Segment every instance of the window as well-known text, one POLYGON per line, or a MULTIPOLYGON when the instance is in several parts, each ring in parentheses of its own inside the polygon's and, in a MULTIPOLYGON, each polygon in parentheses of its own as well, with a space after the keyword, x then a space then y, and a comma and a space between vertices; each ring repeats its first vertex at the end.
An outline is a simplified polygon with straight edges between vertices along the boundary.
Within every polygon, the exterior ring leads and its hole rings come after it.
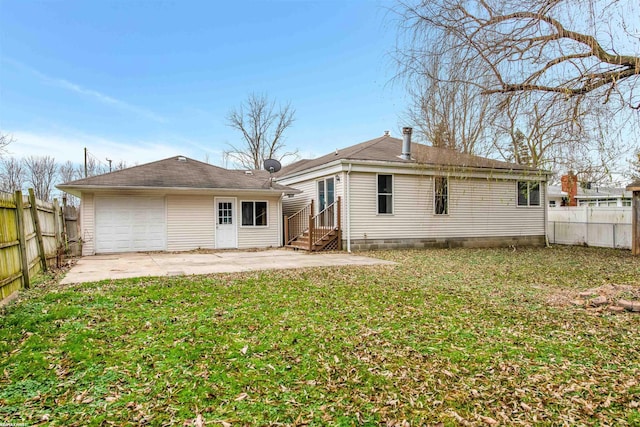
POLYGON ((248 201, 250 202, 242 201, 242 226, 267 226, 267 202, 258 202, 248 201))
POLYGON ((318 193, 319 211, 324 210, 328 206, 334 203, 335 199, 335 182, 333 177, 318 181, 318 193))
POLYGON ((517 201, 518 206, 540 206, 540 183, 531 181, 518 181, 517 186, 518 190, 517 201))
POLYGON ((218 224, 222 225, 225 224, 233 224, 233 210, 231 202, 219 202, 218 205, 218 224))
POLYGON ((377 176, 378 212, 378 214, 392 214, 393 198, 392 175, 381 175, 381 174, 377 176))
POLYGON ((440 177, 436 176, 434 179, 434 199, 435 215, 448 215, 448 177, 440 177))

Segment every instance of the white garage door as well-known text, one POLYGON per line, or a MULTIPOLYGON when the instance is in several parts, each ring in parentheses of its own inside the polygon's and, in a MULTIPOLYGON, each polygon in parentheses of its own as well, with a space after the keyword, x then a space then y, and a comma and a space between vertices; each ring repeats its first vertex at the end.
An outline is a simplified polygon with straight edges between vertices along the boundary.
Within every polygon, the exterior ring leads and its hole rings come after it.
POLYGON ((95 237, 96 253, 107 253, 166 250, 166 225, 165 202, 164 197, 101 197, 97 196, 95 202, 95 212, 96 230, 95 237))

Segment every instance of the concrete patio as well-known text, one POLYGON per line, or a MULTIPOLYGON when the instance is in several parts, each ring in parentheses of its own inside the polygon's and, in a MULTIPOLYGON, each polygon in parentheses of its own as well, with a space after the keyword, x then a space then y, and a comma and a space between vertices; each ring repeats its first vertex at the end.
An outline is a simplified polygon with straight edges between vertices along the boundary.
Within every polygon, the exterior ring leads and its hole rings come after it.
POLYGON ((112 279, 155 276, 198 275, 276 269, 356 265, 391 265, 395 263, 370 257, 360 256, 344 253, 310 253, 281 249, 255 251, 213 251, 205 253, 129 253, 81 257, 62 280, 62 284, 91 282, 112 279))

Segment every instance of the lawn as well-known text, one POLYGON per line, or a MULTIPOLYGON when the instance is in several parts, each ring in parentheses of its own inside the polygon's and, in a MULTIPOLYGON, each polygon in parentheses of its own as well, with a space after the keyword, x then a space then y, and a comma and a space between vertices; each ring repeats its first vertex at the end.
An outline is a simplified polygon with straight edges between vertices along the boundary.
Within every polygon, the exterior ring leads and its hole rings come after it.
POLYGON ((426 425, 640 425, 640 313, 610 313, 606 308, 590 309, 569 303, 582 291, 592 288, 618 289, 624 299, 640 298, 640 258, 618 250, 558 247, 550 249, 476 249, 381 251, 368 254, 398 262, 393 266, 328 268, 187 277, 130 279, 69 286, 44 284, 26 292, 0 316, 0 423, 73 425, 426 425))

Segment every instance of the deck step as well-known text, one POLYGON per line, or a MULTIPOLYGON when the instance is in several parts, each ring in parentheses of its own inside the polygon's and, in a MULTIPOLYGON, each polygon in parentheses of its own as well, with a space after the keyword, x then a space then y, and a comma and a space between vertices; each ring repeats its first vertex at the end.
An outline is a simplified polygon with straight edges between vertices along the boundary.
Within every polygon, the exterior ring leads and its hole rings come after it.
MULTIPOLYGON (((337 239, 339 235, 338 230, 326 228, 321 230, 324 234, 317 242, 313 244, 312 251, 321 251, 328 247, 333 248, 337 247, 334 243, 337 239)), ((287 248, 292 248, 292 249, 309 251, 309 239, 310 239, 308 231, 307 231, 293 241, 286 245, 287 248)))

